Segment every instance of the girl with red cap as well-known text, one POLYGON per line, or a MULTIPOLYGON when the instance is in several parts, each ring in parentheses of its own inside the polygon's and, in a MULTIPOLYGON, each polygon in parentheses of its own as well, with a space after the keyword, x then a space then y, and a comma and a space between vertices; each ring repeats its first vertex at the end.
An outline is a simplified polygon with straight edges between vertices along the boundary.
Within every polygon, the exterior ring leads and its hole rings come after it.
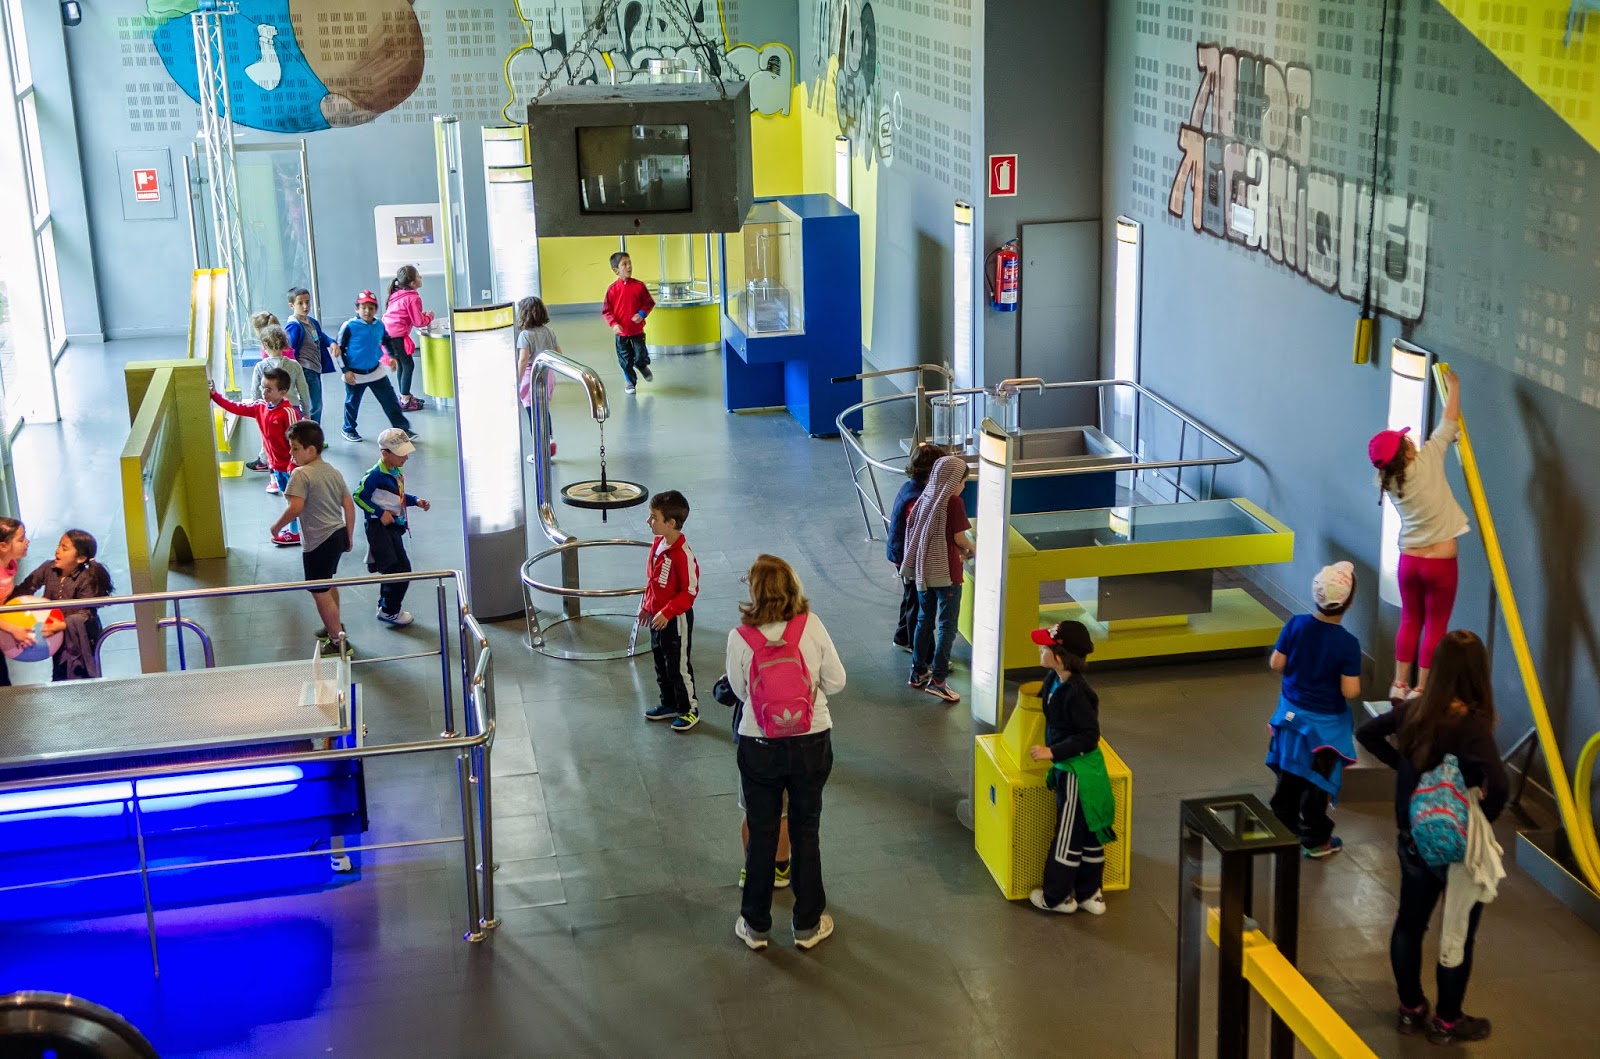
POLYGON ((1443 420, 1420 449, 1408 435, 1409 429, 1381 431, 1370 440, 1367 454, 1380 476, 1380 499, 1387 494, 1401 517, 1399 579, 1403 610, 1395 646, 1396 674, 1390 697, 1398 700, 1423 691, 1436 647, 1447 631, 1458 586, 1458 538, 1470 530, 1468 518, 1454 496, 1445 475, 1445 453, 1459 435, 1460 385, 1456 373, 1446 372, 1447 390, 1443 420), (1407 684, 1413 662, 1418 666, 1415 688, 1407 684))

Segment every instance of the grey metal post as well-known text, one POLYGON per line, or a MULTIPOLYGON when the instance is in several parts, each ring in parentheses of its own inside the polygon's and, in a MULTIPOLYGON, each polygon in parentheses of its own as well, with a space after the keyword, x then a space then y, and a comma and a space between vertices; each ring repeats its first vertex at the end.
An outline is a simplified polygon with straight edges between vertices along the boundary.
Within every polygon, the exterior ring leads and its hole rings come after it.
MULTIPOLYGON (((563 552, 561 556, 563 587, 574 589, 580 587, 579 553, 575 549, 563 552)), ((569 619, 581 617, 581 601, 576 595, 562 596, 563 611, 569 619)))
POLYGON ((175 624, 175 634, 177 639, 178 655, 180 666, 180 671, 186 671, 186 656, 183 633, 183 621, 181 611, 181 601, 174 599, 173 604, 175 624))
POLYGON ((1251 865, 1250 856, 1223 852, 1222 857, 1219 938, 1219 978, 1217 992, 1217 1054, 1220 1059, 1248 1056, 1249 989, 1243 974, 1243 928, 1248 906, 1251 865))
POLYGON ((160 969, 158 947, 150 886, 147 855, 142 826, 142 814, 139 802, 138 783, 136 779, 131 785, 130 805, 134 823, 138 857, 140 878, 148 936, 150 944, 154 976, 160 977, 160 969))
POLYGON ((450 650, 447 629, 447 590, 444 581, 440 580, 436 585, 438 631, 440 647, 440 660, 443 704, 445 723, 444 736, 451 736, 454 730, 453 699, 450 669, 450 650))
POLYGON ((458 753, 458 776, 467 898, 468 926, 464 939, 470 942, 482 941, 485 935, 482 925, 473 808, 472 784, 473 756, 469 750, 458 753))

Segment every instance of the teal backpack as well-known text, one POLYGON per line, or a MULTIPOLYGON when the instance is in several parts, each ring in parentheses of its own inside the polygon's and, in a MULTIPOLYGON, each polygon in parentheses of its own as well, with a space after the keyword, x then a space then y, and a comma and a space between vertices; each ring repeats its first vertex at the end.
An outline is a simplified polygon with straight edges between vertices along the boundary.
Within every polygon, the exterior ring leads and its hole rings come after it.
POLYGON ((1467 794, 1467 786, 1455 755, 1447 753, 1439 765, 1423 773, 1411 798, 1409 810, 1412 840, 1422 860, 1432 867, 1442 868, 1465 859, 1470 800, 1467 794))

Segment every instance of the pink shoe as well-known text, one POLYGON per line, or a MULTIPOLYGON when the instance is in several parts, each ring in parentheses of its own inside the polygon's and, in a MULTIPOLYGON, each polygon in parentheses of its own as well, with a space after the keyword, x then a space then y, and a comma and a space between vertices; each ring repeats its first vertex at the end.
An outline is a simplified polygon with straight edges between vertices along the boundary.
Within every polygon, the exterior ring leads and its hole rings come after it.
POLYGON ((266 483, 265 492, 272 495, 276 495, 280 492, 278 484, 275 477, 269 477, 266 483))

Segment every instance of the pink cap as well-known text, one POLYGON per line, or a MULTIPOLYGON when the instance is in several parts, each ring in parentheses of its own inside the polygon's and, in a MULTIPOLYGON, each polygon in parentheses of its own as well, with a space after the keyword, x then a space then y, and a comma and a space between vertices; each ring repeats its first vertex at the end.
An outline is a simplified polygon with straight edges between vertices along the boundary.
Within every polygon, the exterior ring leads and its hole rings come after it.
POLYGON ((1410 427, 1405 427, 1399 430, 1385 430, 1378 433, 1369 441, 1368 450, 1369 459, 1375 467, 1381 468, 1394 459, 1404 444, 1404 437, 1410 432, 1410 427))

